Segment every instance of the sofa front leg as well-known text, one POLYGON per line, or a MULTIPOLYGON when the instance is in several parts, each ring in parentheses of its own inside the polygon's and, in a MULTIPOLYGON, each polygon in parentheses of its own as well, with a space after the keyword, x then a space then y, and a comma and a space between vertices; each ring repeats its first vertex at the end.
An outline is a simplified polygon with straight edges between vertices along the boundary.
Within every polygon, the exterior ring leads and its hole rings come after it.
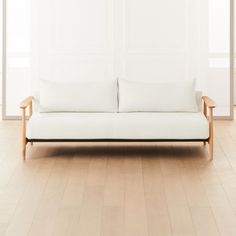
POLYGON ((28 139, 26 137, 26 108, 29 107, 29 117, 31 117, 33 112, 33 104, 32 102, 34 98, 31 96, 29 97, 28 97, 21 102, 20 107, 22 110, 22 159, 25 160, 26 158, 26 146, 28 142, 28 139))
POLYGON ((209 144, 210 158, 211 162, 214 158, 214 149, 213 140, 209 140, 209 144))
POLYGON ((22 158, 25 162, 26 158, 26 146, 27 142, 23 140, 22 145, 22 158))
POLYGON ((213 124, 213 119, 214 121, 213 114, 213 108, 210 108, 209 124, 209 146, 210 158, 211 162, 214 158, 214 139, 213 124))

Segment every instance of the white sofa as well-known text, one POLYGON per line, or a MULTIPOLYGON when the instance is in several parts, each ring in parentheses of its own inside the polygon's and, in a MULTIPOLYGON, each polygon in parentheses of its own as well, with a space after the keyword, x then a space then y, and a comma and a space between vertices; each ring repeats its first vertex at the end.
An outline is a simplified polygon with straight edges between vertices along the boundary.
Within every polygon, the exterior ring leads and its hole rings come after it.
POLYGON ((195 91, 195 80, 159 83, 140 82, 121 80, 114 81, 106 81, 71 83, 64 83, 45 81, 41 81, 38 92, 27 98, 21 103, 22 115, 22 153, 24 161, 26 156, 26 145, 28 142, 75 141, 181 141, 195 141, 208 142, 210 146, 210 159, 213 160, 213 110, 215 103, 209 98, 195 91), (26 108, 29 107, 29 121, 26 123, 26 108), (209 119, 207 114, 209 108, 209 119))

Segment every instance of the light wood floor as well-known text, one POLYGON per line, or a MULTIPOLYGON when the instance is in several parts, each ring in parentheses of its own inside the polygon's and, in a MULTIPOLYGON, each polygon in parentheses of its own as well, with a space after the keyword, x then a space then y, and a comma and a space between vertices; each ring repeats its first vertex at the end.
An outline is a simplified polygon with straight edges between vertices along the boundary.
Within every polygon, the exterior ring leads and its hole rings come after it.
POLYGON ((0 121, 0 236, 10 235, 17 236, 77 235, 82 236, 116 236, 120 235, 131 236, 163 236, 167 235, 190 236, 194 235, 209 236, 221 235, 226 236, 236 236, 236 122, 228 121, 216 121, 215 158, 214 162, 208 162, 208 148, 199 143, 188 143, 138 144, 132 145, 124 144, 36 144, 32 147, 28 145, 28 159, 25 163, 21 161, 20 153, 20 121, 0 121))

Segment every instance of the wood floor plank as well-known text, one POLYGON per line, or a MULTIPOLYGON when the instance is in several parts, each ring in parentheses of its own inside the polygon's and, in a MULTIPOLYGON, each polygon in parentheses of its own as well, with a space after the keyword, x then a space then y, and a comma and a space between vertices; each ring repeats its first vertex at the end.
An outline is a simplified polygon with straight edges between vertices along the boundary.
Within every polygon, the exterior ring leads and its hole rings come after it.
POLYGON ((106 155, 104 156, 100 156, 96 157, 96 156, 91 158, 91 162, 89 167, 88 174, 87 184, 90 185, 99 185, 103 186, 105 185, 106 173, 107 163, 107 159, 106 155))
POLYGON ((68 170, 68 180, 65 189, 62 199, 61 205, 64 207, 79 207, 82 203, 84 190, 87 178, 88 170, 89 166, 89 162, 85 163, 81 163, 77 161, 75 162, 72 161, 68 170))
POLYGON ((103 209, 102 225, 101 232, 101 236, 123 236, 124 234, 124 211, 123 207, 115 206, 105 206, 103 209))
POLYGON ((168 144, 170 145, 166 147, 166 148, 162 150, 162 158, 161 156, 160 161, 161 171, 164 176, 167 175, 176 175, 180 173, 180 169, 178 164, 178 160, 173 153, 172 145, 168 144))
POLYGON ((29 181, 30 185, 25 191, 16 208, 14 215, 8 228, 7 231, 6 235, 27 235, 30 229, 34 216, 42 195, 47 182, 49 176, 52 170, 55 160, 49 160, 48 162, 40 163, 39 164, 39 170, 36 170, 34 176, 33 174, 29 181))
POLYGON ((99 236, 101 232, 102 224, 102 212, 104 196, 104 186, 86 186, 84 194, 83 202, 82 202, 80 215, 78 224, 74 226, 74 230, 73 235, 76 235, 81 236, 79 235, 88 236, 99 236))
POLYGON ((170 208, 173 206, 188 206, 188 203, 186 195, 183 184, 181 175, 177 174, 179 175, 169 175, 164 177, 164 181, 166 198, 167 203, 169 208, 170 208))
POLYGON ((142 168, 144 185, 144 189, 145 193, 163 193, 164 191, 164 185, 162 173, 161 168, 160 159, 156 157, 143 157, 142 160, 142 168))
POLYGON ((195 232, 191 215, 190 210, 187 206, 170 206, 169 209, 170 218, 172 231, 172 235, 195 235, 195 232))
POLYGON ((155 193, 145 193, 146 206, 147 210, 147 216, 148 228, 149 236, 166 236, 171 235, 171 227, 169 214, 167 204, 164 193, 159 193, 153 192, 155 193))
POLYGON ((59 158, 56 162, 47 182, 47 184, 42 195, 42 196, 34 217, 29 233, 29 235, 35 235, 33 236, 42 235, 52 235, 54 226, 54 221, 56 218, 58 210, 60 206, 60 203, 64 193, 68 178, 67 177, 68 174, 67 169, 69 162, 69 158, 59 158))
POLYGON ((124 207, 125 221, 124 226, 125 236, 133 235, 140 236, 147 236, 148 232, 146 212, 146 206, 144 194, 143 183, 142 166, 141 157, 131 157, 125 159, 125 203, 124 207))
POLYGON ((74 218, 76 215, 78 210, 77 207, 71 206, 68 206, 64 207, 60 207, 58 210, 53 223, 53 227, 52 234, 50 235, 59 236, 64 236, 69 234, 71 223, 74 218))
POLYGON ((30 162, 26 164, 28 165, 20 165, 14 170, 14 174, 13 174, 5 188, 1 190, 0 197, 0 224, 3 224, 8 223, 8 228, 7 226, 6 235, 8 231, 15 223, 19 217, 16 216, 16 209, 22 209, 21 200, 30 185, 31 181, 31 177, 33 177, 41 164, 37 161, 35 162, 30 162))
POLYGON ((185 169, 182 174, 183 187, 187 198, 188 204, 191 207, 206 207, 210 206, 204 186, 201 181, 194 168, 189 168, 189 170, 187 170, 185 169))
POLYGON ((212 210, 218 227, 221 235, 230 236, 236 235, 236 217, 234 213, 233 209, 228 206, 214 206, 216 207, 212 207, 212 210))
POLYGON ((191 212, 193 221, 197 236, 215 236, 220 235, 215 219, 215 218, 210 207, 191 207, 191 212))
POLYGON ((113 157, 115 158, 110 158, 108 159, 107 168, 107 174, 105 186, 104 195, 104 204, 105 206, 118 207, 122 207, 124 206, 125 186, 125 179, 124 164, 124 160, 123 158, 119 158, 113 157))

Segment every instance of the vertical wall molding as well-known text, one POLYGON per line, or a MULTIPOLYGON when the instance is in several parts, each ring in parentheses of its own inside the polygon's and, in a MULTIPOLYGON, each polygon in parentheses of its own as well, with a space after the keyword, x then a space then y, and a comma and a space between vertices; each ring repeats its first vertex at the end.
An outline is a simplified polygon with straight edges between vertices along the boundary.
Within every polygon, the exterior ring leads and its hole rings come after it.
POLYGON ((234 0, 230 0, 230 119, 233 120, 234 118, 234 95, 235 91, 234 86, 235 81, 234 80, 235 60, 235 31, 235 4, 234 0))
POLYGON ((6 114, 6 45, 6 35, 7 37, 6 28, 7 24, 6 20, 7 20, 6 16, 7 6, 6 7, 7 2, 6 1, 8 0, 2 0, 2 119, 7 119, 6 114))

